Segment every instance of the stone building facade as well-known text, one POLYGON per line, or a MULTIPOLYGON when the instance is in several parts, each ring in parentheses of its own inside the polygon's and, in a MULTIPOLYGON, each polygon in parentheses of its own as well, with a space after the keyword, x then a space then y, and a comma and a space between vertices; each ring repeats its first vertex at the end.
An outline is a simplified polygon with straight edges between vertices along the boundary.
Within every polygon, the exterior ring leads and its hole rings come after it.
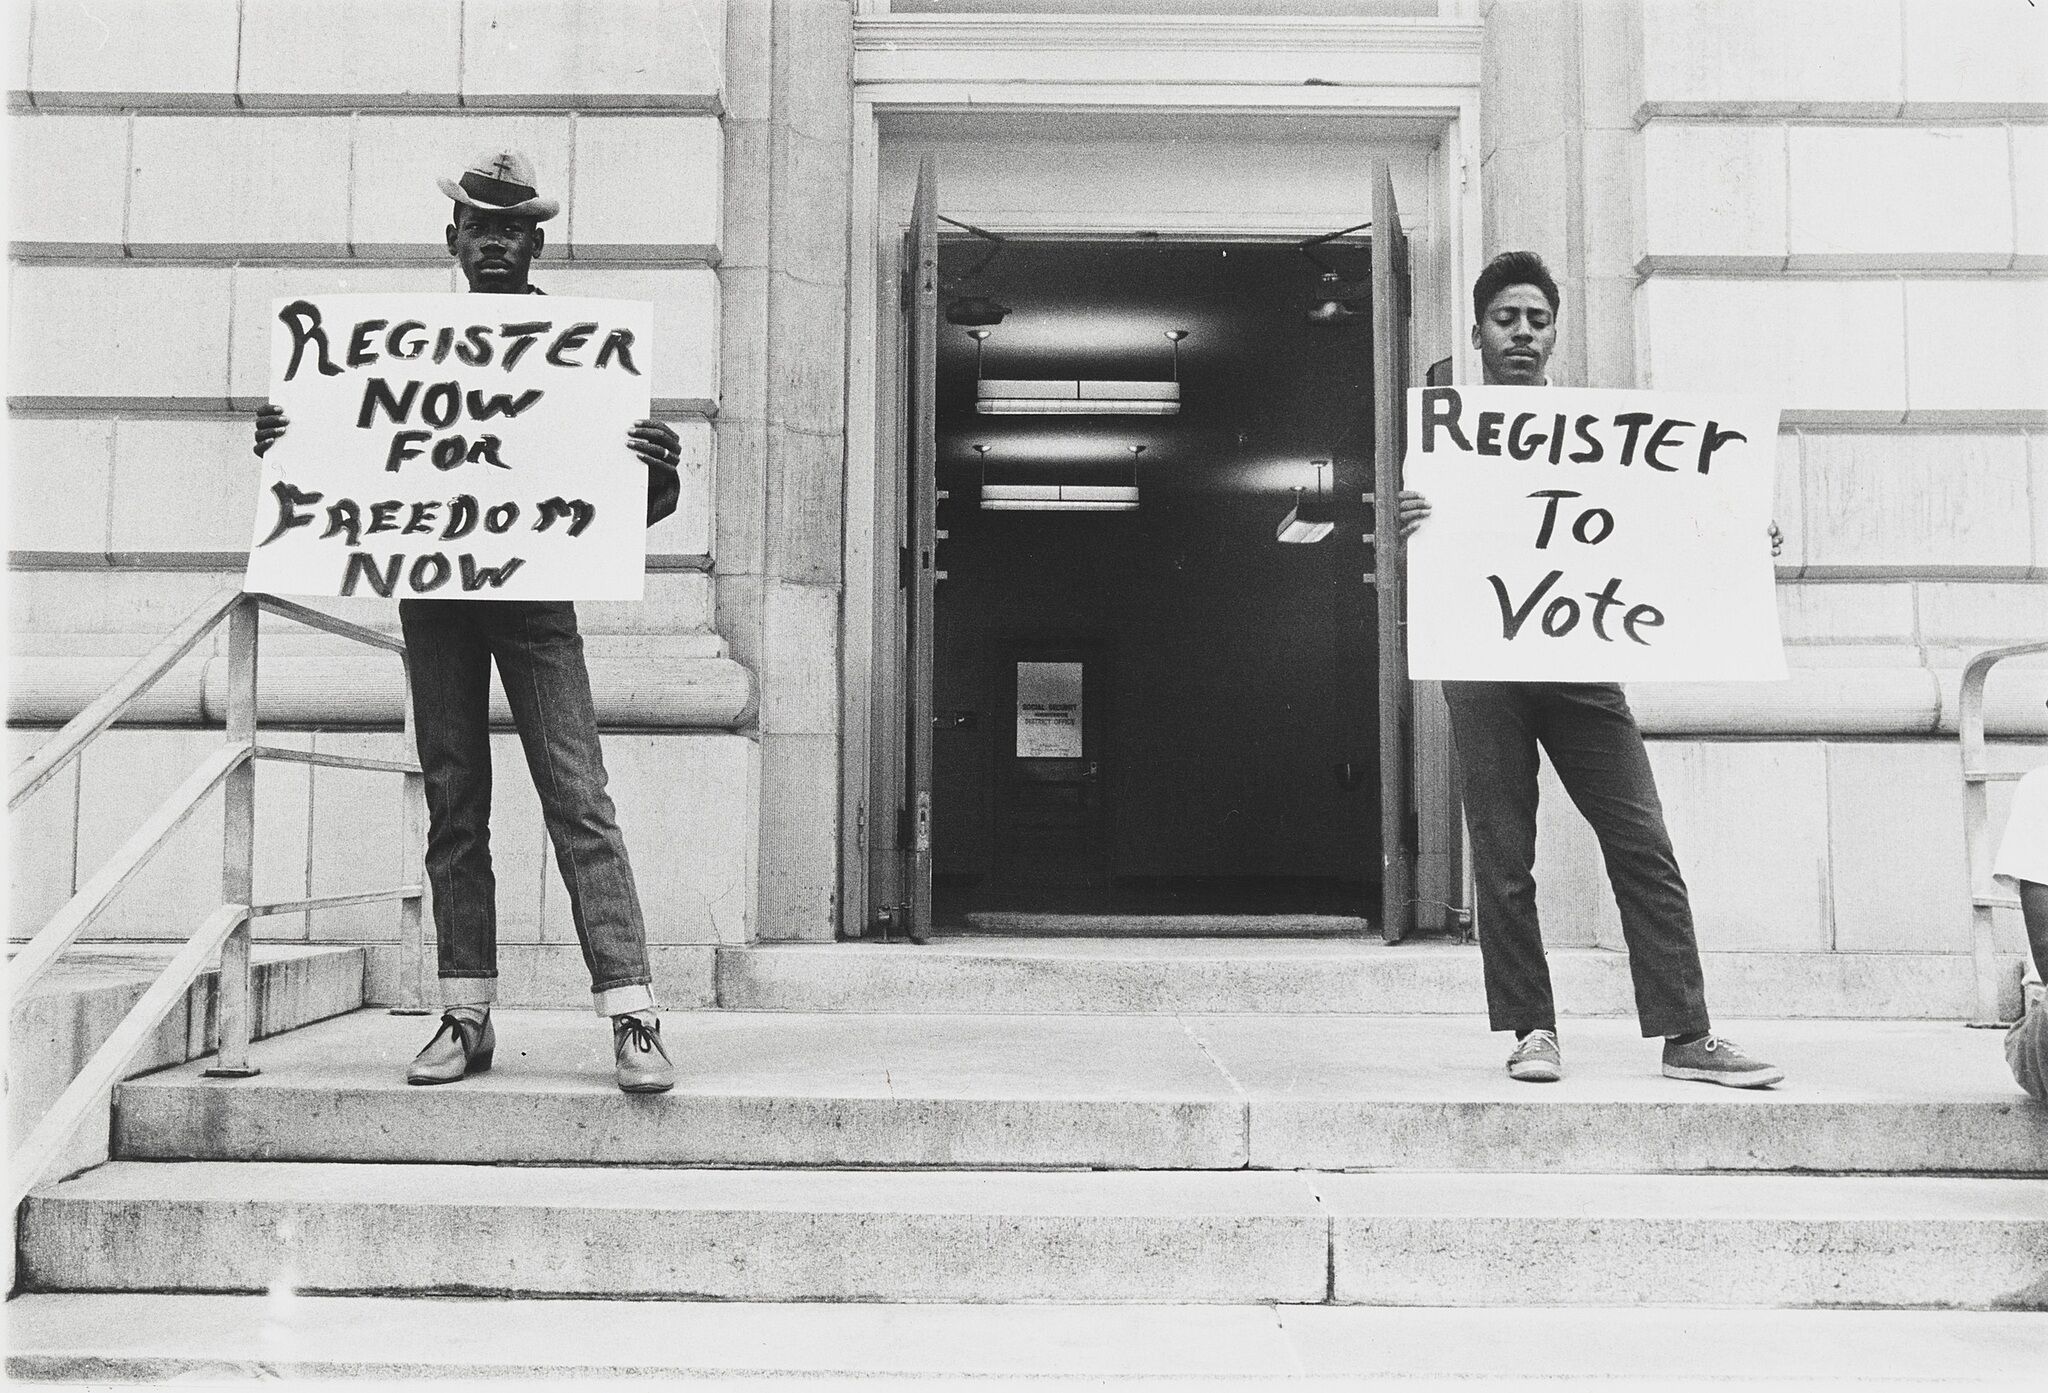
MULTIPOLYGON (((1968 889, 1955 739, 1957 673, 1971 651, 2048 633, 2048 404, 2030 334, 2048 308, 2048 70, 2038 12, 2003 0, 1437 3, 1068 3, 839 0, 93 0, 37 0, 12 6, 10 741, 18 760, 241 567, 256 479, 248 417, 265 395, 268 302, 289 292, 455 288, 434 179, 485 147, 520 146, 567 206, 534 277, 549 292, 652 300, 660 350, 654 408, 685 441, 683 505, 652 533, 646 603, 582 606, 615 795, 643 889, 659 990, 677 1008, 715 1000, 718 946, 857 935, 877 908, 869 832, 896 810, 870 805, 877 733, 901 718, 877 673, 893 632, 894 263, 916 154, 941 149, 962 218, 988 217, 1035 177, 1074 185, 1082 174, 1003 163, 1005 121, 1068 122, 1041 148, 1073 156, 1105 120, 1137 120, 1106 159, 1128 208, 1100 196, 1105 227, 1158 225, 1176 154, 1268 171, 1257 197, 1322 213, 1331 186, 1256 153, 1263 117, 1312 118, 1333 159, 1391 158, 1418 256, 1417 362, 1463 356, 1463 286, 1496 249, 1536 246, 1559 271, 1567 306, 1553 380, 1569 385, 1759 389, 1781 399, 1779 596, 1794 677, 1774 687, 1643 686, 1635 694, 1709 950, 1844 954, 1936 1013, 1970 1010, 1968 889)), ((14 933, 40 925, 220 737, 225 650, 201 650, 13 819, 14 933)), ((395 794, 371 773, 265 765, 259 780, 258 897, 285 900, 391 884, 402 866, 395 794)), ((507 1001, 580 1001, 584 972, 514 736, 501 730, 494 833, 507 1001)), ((397 664, 282 625, 265 627, 262 713, 281 741, 352 753, 396 750, 397 664)), ((200 816, 94 931, 101 938, 178 939, 218 898, 219 820, 200 816)), ((1620 945, 1591 837, 1552 787, 1538 875, 1556 942, 1620 945)), ((369 944, 373 997, 397 990, 393 914, 375 905, 261 920, 259 937, 369 944)), ((1990 691, 1999 760, 2026 766, 2048 752, 2048 669, 2017 664, 1990 691)), ((333 600, 334 613, 395 629, 388 603, 333 600)))

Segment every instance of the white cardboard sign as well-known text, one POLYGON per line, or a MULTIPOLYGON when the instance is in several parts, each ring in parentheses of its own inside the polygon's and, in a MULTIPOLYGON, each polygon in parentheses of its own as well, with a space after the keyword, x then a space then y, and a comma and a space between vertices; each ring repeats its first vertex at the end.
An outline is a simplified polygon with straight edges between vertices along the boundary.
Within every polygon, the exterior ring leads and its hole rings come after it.
POLYGON ((648 416, 652 370, 651 308, 647 303, 583 298, 419 293, 315 296, 272 302, 270 397, 291 423, 264 458, 245 589, 270 593, 468 599, 639 599, 643 596, 647 467, 627 446, 628 428, 648 416))
MULTIPOLYGON (((1407 544, 1409 669, 1416 679, 1600 681, 1783 679, 1785 672, 1769 543, 1778 416, 1776 407, 1747 398, 1666 392, 1481 386, 1420 388, 1409 391, 1404 486, 1427 496, 1433 512, 1407 544)), ((1394 508, 1382 508, 1383 525, 1393 526, 1394 508)))

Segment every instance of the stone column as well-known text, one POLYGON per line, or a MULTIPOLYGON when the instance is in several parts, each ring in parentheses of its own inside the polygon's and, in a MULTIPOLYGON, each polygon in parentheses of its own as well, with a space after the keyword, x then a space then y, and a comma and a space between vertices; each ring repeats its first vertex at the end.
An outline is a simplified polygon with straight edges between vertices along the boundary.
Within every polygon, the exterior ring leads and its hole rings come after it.
POLYGON ((769 939, 829 939, 835 930, 839 793, 839 660, 850 159, 852 16, 851 0, 732 0, 727 29, 726 257, 722 267, 724 395, 718 421, 717 607, 719 628, 758 678, 761 754, 759 849, 759 936, 769 939))

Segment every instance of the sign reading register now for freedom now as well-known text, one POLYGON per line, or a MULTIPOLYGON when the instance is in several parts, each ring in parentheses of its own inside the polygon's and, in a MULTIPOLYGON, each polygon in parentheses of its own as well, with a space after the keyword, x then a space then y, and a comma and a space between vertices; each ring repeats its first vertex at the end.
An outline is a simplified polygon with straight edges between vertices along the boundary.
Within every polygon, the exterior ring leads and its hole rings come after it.
POLYGON ((1419 679, 1599 681, 1784 679, 1769 540, 1778 418, 1776 407, 1743 398, 1666 392, 1478 386, 1411 389, 1403 484, 1429 498, 1432 515, 1407 543, 1409 675, 1419 679))
POLYGON ((290 421, 286 433, 265 455, 245 589, 296 595, 466 599, 640 599, 643 595, 648 469, 628 446, 628 429, 649 415, 652 370, 651 308, 647 303, 583 298, 419 293, 315 296, 273 303, 270 397, 290 421))

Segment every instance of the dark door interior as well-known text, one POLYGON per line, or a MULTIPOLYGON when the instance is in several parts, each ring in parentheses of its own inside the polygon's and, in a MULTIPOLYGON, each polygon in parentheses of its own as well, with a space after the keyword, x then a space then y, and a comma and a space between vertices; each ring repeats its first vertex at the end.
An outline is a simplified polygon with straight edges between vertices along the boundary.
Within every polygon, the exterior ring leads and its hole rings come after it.
POLYGON ((1011 643, 992 684, 1000 695, 1002 712, 995 758, 992 878, 993 896, 1006 907, 1021 909, 1087 909, 1098 906, 1109 882, 1111 827, 1107 794, 1112 781, 1103 715, 1107 673, 1103 645, 1080 640, 1011 643))
POLYGON ((1380 900, 1378 661, 1369 496, 1374 489, 1373 342, 1367 247, 1342 241, 1317 249, 1340 274, 1347 312, 1329 314, 1324 271, 1292 244, 1009 241, 992 259, 982 238, 940 239, 936 425, 940 584, 935 613, 932 822, 935 919, 946 927, 974 912, 1050 908, 1073 913, 1372 914, 1380 900), (1158 382, 1177 374, 1181 400, 1173 413, 987 413, 980 382, 1158 382), (1082 753, 1016 754, 1018 662, 1080 663, 1082 753), (989 508, 997 495, 1070 486, 1136 488, 1135 507, 1115 512, 989 508), (1313 544, 1281 543, 1278 532, 1300 489, 1313 501, 1319 484, 1333 527, 1313 544), (997 323, 959 323, 961 303, 979 297, 1006 309, 997 323))

